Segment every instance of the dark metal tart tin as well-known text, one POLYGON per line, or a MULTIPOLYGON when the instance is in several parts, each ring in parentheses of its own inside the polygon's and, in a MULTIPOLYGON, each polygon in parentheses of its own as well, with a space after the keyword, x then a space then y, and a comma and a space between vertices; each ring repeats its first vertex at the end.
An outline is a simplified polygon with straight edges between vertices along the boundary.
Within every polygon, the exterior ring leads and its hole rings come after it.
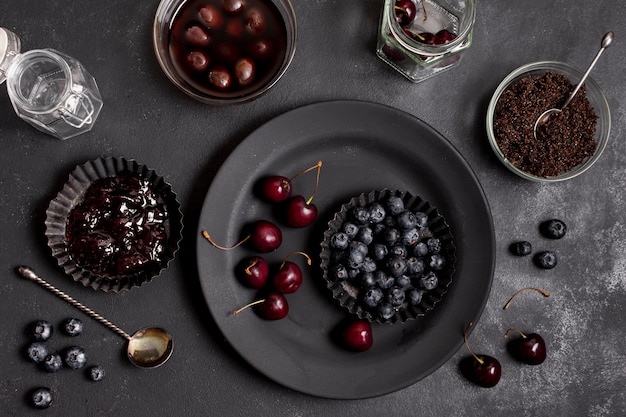
POLYGON ((361 194, 353 198, 340 209, 329 222, 322 241, 320 257, 324 280, 334 299, 351 313, 362 319, 378 323, 389 323, 404 322, 423 316, 440 302, 450 286, 455 269, 455 247, 450 229, 444 218, 437 210, 426 201, 407 192, 385 189, 361 194), (401 197, 407 210, 420 211, 428 215, 429 223, 428 227, 434 236, 440 239, 442 246, 440 252, 446 260, 443 270, 437 272, 438 278, 438 285, 433 289, 424 293, 421 302, 414 306, 407 302, 395 309, 395 314, 389 319, 385 320, 374 314, 358 300, 361 290, 358 285, 348 280, 337 282, 329 277, 329 268, 331 264, 331 256, 330 237, 339 230, 348 217, 350 210, 354 207, 365 207, 374 202, 381 201, 391 194, 401 197))
POLYGON ((169 184, 152 170, 132 160, 122 158, 108 157, 94 160, 78 166, 70 173, 69 178, 62 189, 50 203, 46 213, 45 232, 52 254, 64 271, 76 281, 97 290, 118 292, 142 285, 161 273, 174 258, 182 238, 182 215, 176 195, 169 184), (69 254, 66 233, 68 216, 74 207, 81 203, 85 193, 91 184, 98 179, 117 176, 122 174, 128 174, 135 175, 150 182, 152 188, 167 207, 168 217, 165 223, 165 227, 167 234, 167 244, 158 263, 151 262, 138 272, 121 276, 101 276, 76 264, 69 254))

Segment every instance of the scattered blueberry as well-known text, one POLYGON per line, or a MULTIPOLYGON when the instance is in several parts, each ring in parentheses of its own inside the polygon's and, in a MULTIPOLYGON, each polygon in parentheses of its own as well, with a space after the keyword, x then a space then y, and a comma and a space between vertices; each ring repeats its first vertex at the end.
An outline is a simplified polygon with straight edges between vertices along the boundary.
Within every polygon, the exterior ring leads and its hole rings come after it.
POLYGON ((387 302, 383 302, 378 305, 378 312, 380 316, 382 319, 387 320, 394 316, 395 311, 393 307, 390 303, 387 302))
POLYGON ((362 253, 363 255, 367 255, 368 253, 368 246, 363 243, 364 242, 356 241, 351 241, 349 245, 349 249, 352 250, 350 251, 355 250, 362 253))
POLYGON ((63 327, 64 331, 67 335, 72 337, 77 336, 81 334, 83 330, 83 323, 80 319, 74 318, 69 318, 63 323, 63 327))
POLYGON ((363 225, 368 223, 369 217, 369 213, 366 207, 355 207, 351 210, 351 214, 352 218, 357 225, 363 225))
POLYGON ((537 266, 544 269, 550 269, 554 268, 557 264, 557 257, 555 252, 549 251, 543 251, 535 254, 534 260, 537 266))
POLYGON ((45 343, 41 342, 34 342, 27 346, 26 351, 27 355, 29 359, 36 363, 40 363, 44 361, 49 352, 47 347, 45 343))
POLYGON ((88 378, 92 381, 97 382, 101 381, 106 376, 106 372, 104 368, 98 364, 87 369, 87 374, 88 378))
POLYGON ((420 278, 419 282, 422 287, 426 290, 431 290, 437 287, 438 283, 438 279, 435 273, 431 271, 427 273, 427 274, 420 278))
POLYGON ((369 221, 374 224, 376 224, 380 223, 384 220, 386 216, 386 212, 382 204, 378 203, 374 203, 370 205, 369 210, 369 221))
POLYGON ((442 255, 438 253, 435 253, 429 256, 429 266, 432 270, 437 271, 442 270, 445 265, 445 259, 442 255))
POLYGON ((411 246, 416 245, 420 238, 420 234, 416 228, 412 228, 407 230, 402 234, 402 244, 406 245, 407 246, 411 246))
POLYGON ((410 304, 415 306, 421 303, 422 299, 422 296, 423 292, 419 290, 415 289, 411 289, 413 290, 408 291, 408 299, 410 304))
POLYGON ((405 210, 396 217, 396 221, 399 227, 403 229, 409 229, 416 228, 417 224, 417 220, 413 212, 405 210))
POLYGON ((393 216, 397 215, 404 211, 404 201, 399 196, 391 195, 386 198, 385 205, 389 213, 393 216))
POLYGON ((363 263, 365 256, 361 251, 354 249, 350 251, 348 256, 347 265, 349 268, 356 269, 360 268, 363 263))
POLYGON ((427 255, 429 250, 427 244, 423 242, 418 242, 415 246, 413 252, 415 256, 419 258, 423 257, 427 255))
POLYGON ((60 355, 56 353, 49 353, 44 359, 41 363, 42 368, 46 371, 52 373, 59 371, 61 368, 63 363, 60 355))
POLYGON ((347 249, 350 241, 347 234, 339 232, 332 235, 329 242, 331 248, 338 250, 343 250, 347 249))
POLYGON ((53 331, 53 327, 51 323, 44 320, 40 320, 32 324, 31 333, 32 338, 36 341, 43 342, 48 340, 52 335, 53 331))
POLYGON ((377 265, 375 261, 369 257, 365 257, 361 266, 360 270, 366 273, 372 273, 377 269, 377 265))
POLYGON ((371 273, 363 273, 361 276, 361 287, 364 288, 370 288, 376 286, 376 281, 374 277, 374 274, 370 272, 371 273))
POLYGON ((387 289, 391 287, 395 282, 395 278, 388 275, 383 271, 381 270, 377 270, 375 271, 374 272, 374 276, 376 284, 377 285, 382 289, 387 289))
POLYGON ((45 409, 51 406, 53 399, 52 394, 49 388, 42 387, 34 390, 31 395, 31 404, 36 408, 41 409, 45 409))
POLYGON ((539 228, 541 233, 546 237, 552 239, 560 239, 564 237, 567 231, 567 227, 565 223, 558 219, 552 219, 544 221, 540 224, 539 228))
POLYGON ((405 293, 403 289, 396 287, 394 287, 389 290, 388 295, 388 302, 394 307, 398 307, 402 305, 404 303, 405 299, 405 293))
POLYGON ((424 261, 415 257, 411 257, 406 260, 407 268, 407 273, 412 276, 417 277, 421 276, 424 273, 425 267, 424 261))
POLYGON ((380 243, 374 243, 372 247, 372 251, 371 255, 374 260, 379 261, 383 260, 386 256, 387 256, 388 252, 387 246, 384 245, 380 243))
POLYGON ((370 308, 374 308, 378 306, 382 300, 384 295, 382 290, 377 287, 373 287, 368 289, 364 292, 363 299, 363 303, 370 308))
POLYGON ((373 232, 371 228, 367 227, 361 227, 356 237, 356 239, 366 245, 370 245, 373 242, 374 238, 373 232))
POLYGON ((65 350, 64 355, 64 361, 67 366, 72 369, 79 369, 85 366, 87 359, 85 351, 82 347, 73 346, 65 350))
POLYGON ((415 212, 414 214, 416 219, 416 223, 418 228, 421 229, 428 227, 428 223, 429 223, 427 214, 423 212, 415 212))
POLYGON ((411 279, 410 277, 406 275, 399 276, 401 277, 396 278, 395 282, 396 286, 404 289, 405 288, 409 287, 411 284, 411 279))
POLYGON ((441 249, 441 241, 437 238, 433 237, 428 239, 426 243, 429 251, 431 253, 438 253, 441 249))
POLYGON ((529 255, 532 251, 532 246, 530 242, 526 241, 519 241, 511 244, 509 248, 512 254, 516 255, 517 256, 525 256, 529 255))
POLYGON ((344 233, 349 237, 347 238, 353 239, 357 234, 359 229, 357 225, 353 223, 347 222, 343 224, 343 229, 344 233))
POLYGON ((390 275, 394 277, 398 277, 406 273, 407 269, 406 261, 403 256, 396 255, 387 259, 386 266, 388 271, 390 275))

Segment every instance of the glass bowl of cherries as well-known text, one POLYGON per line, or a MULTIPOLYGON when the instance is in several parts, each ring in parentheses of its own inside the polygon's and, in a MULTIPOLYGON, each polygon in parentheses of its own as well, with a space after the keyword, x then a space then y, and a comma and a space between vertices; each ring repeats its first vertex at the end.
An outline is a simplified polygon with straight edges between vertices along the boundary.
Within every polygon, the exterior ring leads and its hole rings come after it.
POLYGON ((498 159, 510 170, 522 178, 538 182, 557 182, 573 178, 588 170, 600 157, 608 143, 611 121, 609 106, 599 85, 590 76, 561 112, 553 114, 540 126, 535 129, 536 122, 547 109, 561 107, 583 76, 582 71, 566 63, 550 61, 525 64, 511 72, 498 86, 489 103, 486 120, 486 126, 489 142, 498 159))
POLYGON ((290 0, 162 0, 157 9, 153 27, 153 40, 155 52, 161 68, 172 83, 188 95, 202 102, 212 104, 230 104, 246 102, 258 97, 270 89, 285 73, 295 54, 297 33, 295 13, 290 0))

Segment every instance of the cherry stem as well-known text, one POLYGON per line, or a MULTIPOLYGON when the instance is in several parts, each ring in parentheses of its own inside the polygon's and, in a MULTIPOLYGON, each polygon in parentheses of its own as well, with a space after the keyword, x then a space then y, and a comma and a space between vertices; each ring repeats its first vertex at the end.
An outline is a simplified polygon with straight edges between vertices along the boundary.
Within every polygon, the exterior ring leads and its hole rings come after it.
POLYGON ((473 322, 470 322, 465 330, 463 335, 464 339, 464 344, 465 342, 466 347, 472 356, 482 365, 484 364, 484 361, 475 354, 471 349, 468 343, 467 337, 467 333, 472 326, 473 326, 473 322))
POLYGON ((421 4, 423 11, 424 19, 422 20, 426 21, 428 17, 427 14, 425 6, 425 4, 424 0, 421 0, 421 4))
POLYGON ((307 260, 307 264, 310 266, 312 262, 310 256, 303 252, 299 251, 296 251, 289 253, 283 260, 280 266, 280 269, 282 269, 287 261, 288 258, 292 255, 298 254, 304 256, 307 260))
POLYGON ((524 333, 519 330, 515 328, 509 328, 506 332, 504 336, 504 338, 508 338, 509 332, 511 331, 515 331, 520 334, 523 339, 527 338, 527 337, 524 333))
POLYGON ((259 263, 258 258, 254 258, 253 260, 244 270, 246 274, 250 275, 252 274, 251 269, 259 263))
POLYGON ((292 182, 298 177, 315 169, 317 169, 317 172, 315 186, 313 193, 305 203, 310 204, 317 191, 318 187, 320 174, 322 164, 321 160, 314 165, 304 170, 297 174, 288 181, 292 182))
POLYGON ((225 247, 220 245, 213 241, 213 240, 209 234, 206 230, 202 230, 202 236, 213 246, 219 249, 227 251, 230 250, 234 249, 240 246, 244 243, 249 239, 250 239, 251 235, 246 236, 245 238, 233 246, 231 247, 225 247))
POLYGON ((409 29, 404 29, 408 32, 409 32, 420 41, 423 42, 427 41, 426 40, 426 38, 422 35, 414 31, 409 29))
POLYGON ((548 297, 551 295, 546 291, 538 288, 532 287, 526 287, 519 290, 513 294, 513 295, 508 301, 503 308, 503 310, 508 310, 509 307, 515 297, 520 293, 527 290, 532 290, 538 292, 544 296, 544 297, 548 297))
POLYGON ((255 301, 244 306, 232 312, 232 315, 236 315, 247 309, 256 305, 261 304, 266 301, 265 299, 261 299, 256 301, 255 301))

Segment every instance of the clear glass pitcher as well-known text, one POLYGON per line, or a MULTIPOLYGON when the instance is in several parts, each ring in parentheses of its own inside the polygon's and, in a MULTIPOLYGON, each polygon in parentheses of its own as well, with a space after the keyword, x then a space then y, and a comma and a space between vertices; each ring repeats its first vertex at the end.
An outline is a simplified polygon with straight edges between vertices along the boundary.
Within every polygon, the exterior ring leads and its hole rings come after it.
POLYGON ((76 59, 52 49, 34 49, 21 54, 19 38, 6 29, 0 28, 0 83, 6 80, 9 97, 18 116, 39 130, 64 140, 91 130, 103 104, 102 99, 95 80, 76 59))

